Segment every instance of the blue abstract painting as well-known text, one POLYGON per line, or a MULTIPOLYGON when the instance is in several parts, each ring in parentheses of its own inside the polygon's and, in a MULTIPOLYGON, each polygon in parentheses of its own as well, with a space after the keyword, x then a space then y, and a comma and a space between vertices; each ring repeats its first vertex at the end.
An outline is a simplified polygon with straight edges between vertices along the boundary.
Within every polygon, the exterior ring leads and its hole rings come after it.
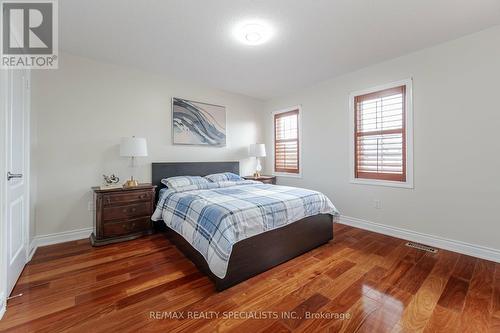
POLYGON ((173 115, 172 124, 173 144, 198 145, 225 146, 226 142, 226 112, 225 107, 192 101, 174 97, 172 101, 172 111, 173 115))

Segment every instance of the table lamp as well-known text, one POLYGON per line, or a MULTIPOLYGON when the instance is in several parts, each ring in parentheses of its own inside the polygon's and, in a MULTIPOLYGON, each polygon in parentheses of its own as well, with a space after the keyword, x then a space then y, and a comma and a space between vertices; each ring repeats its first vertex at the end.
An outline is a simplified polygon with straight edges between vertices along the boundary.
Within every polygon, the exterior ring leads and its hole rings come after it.
POLYGON ((139 185, 138 181, 134 179, 135 157, 144 157, 148 156, 147 147, 147 143, 145 138, 138 138, 134 136, 134 137, 121 138, 120 149, 120 156, 125 157, 131 157, 131 167, 132 169, 131 174, 131 178, 125 182, 124 187, 134 187, 139 185))
POLYGON ((250 158, 251 157, 256 157, 257 164, 256 165, 256 170, 254 174, 254 177, 260 177, 261 175, 262 167, 260 162, 260 158, 262 157, 266 157, 266 153, 265 144, 261 144, 257 143, 258 144, 252 144, 250 145, 248 150, 250 158))

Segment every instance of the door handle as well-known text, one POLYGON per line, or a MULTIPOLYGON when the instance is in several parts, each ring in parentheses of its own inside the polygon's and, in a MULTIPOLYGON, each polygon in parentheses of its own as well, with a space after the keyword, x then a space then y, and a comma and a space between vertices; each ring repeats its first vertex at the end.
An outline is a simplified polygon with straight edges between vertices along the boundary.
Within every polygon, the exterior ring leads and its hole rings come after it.
POLYGON ((14 178, 22 178, 23 176, 23 174, 12 174, 11 172, 7 172, 7 180, 9 181, 14 178))

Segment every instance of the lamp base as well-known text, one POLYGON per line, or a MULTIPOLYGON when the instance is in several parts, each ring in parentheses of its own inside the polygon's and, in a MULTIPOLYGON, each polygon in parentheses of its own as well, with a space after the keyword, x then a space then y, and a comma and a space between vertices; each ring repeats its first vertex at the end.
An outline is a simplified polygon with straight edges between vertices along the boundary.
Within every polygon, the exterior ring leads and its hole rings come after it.
POLYGON ((260 178, 261 174, 262 168, 259 157, 256 157, 256 169, 254 175, 255 178, 260 178))
POLYGON ((123 186, 124 187, 137 187, 139 184, 140 183, 136 180, 132 179, 128 180, 127 180, 123 186))

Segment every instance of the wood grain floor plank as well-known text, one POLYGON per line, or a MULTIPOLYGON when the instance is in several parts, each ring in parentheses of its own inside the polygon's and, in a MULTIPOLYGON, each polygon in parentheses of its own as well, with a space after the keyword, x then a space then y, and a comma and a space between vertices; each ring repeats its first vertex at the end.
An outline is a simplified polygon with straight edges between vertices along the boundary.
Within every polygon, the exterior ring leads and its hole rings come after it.
POLYGON ((15 298, 8 302, 10 306, 27 302, 43 302, 55 297, 69 297, 71 294, 75 296, 85 290, 89 291, 98 288, 108 287, 120 282, 125 281, 145 273, 148 274, 163 268, 168 267, 172 270, 177 270, 183 268, 178 263, 185 263, 185 259, 179 253, 175 259, 165 258, 165 254, 159 256, 156 254, 151 254, 147 261, 141 258, 138 265, 134 265, 135 260, 131 260, 128 264, 124 262, 110 264, 103 267, 98 267, 94 270, 89 270, 75 274, 72 272, 67 274, 67 277, 61 277, 46 281, 41 282, 41 285, 36 285, 38 282, 33 283, 36 287, 24 284, 22 289, 18 291, 23 293, 22 297, 15 298), (100 276, 108 275, 105 279, 100 276))
POLYGON ((413 268, 414 264, 408 260, 403 259, 397 263, 392 267, 388 271, 388 272, 384 278, 385 282, 392 285, 397 285, 399 282, 408 271, 413 268))
POLYGON ((470 284, 466 281, 458 278, 454 276, 451 276, 438 302, 439 305, 450 310, 461 312, 463 308, 465 302, 465 298, 470 284))
POLYGON ((488 333, 496 333, 500 332, 500 318, 498 317, 493 317, 492 315, 488 328, 488 333))
POLYGON ((493 298, 495 275, 495 263, 484 260, 478 260, 470 282, 469 288, 461 318, 461 332, 473 332, 475 333, 488 332, 490 327, 491 313, 491 307, 493 303, 493 298))
MULTIPOLYGON (((282 299, 289 294, 293 294, 297 291, 303 290, 302 286, 307 286, 309 282, 315 280, 333 265, 340 261, 343 256, 340 252, 331 258, 322 261, 315 264, 309 268, 302 270, 302 274, 294 277, 294 279, 289 279, 287 285, 279 284, 276 288, 275 286, 272 293, 261 294, 260 297, 253 297, 234 309, 237 311, 253 311, 253 309, 266 309, 267 304, 273 304, 274 301, 282 299)), ((227 322, 217 328, 217 330, 222 332, 231 330, 236 323, 227 322)))
POLYGON ((283 324, 290 329, 293 330, 300 326, 300 324, 304 323, 305 318, 307 312, 315 312, 330 301, 329 299, 322 295, 317 293, 313 295, 297 306, 291 311, 297 314, 297 318, 294 318, 283 320, 283 324))
POLYGON ((461 278, 465 280, 469 280, 471 279, 478 259, 476 258, 465 255, 460 255, 460 257, 456 267, 453 273, 453 275, 459 278, 461 278))
POLYGON ((437 260, 436 256, 434 254, 426 253, 420 260, 418 265, 415 264, 398 282, 397 287, 410 293, 415 294, 420 288, 427 277, 430 273, 434 266, 437 260))
POLYGON ((281 323, 277 321, 275 321, 270 325, 262 330, 256 332, 263 333, 287 333, 292 332, 281 323))
MULTIPOLYGON (((394 289, 404 291, 413 296, 406 299, 407 303, 403 301, 404 308, 400 316, 399 322, 394 327, 404 331, 419 332, 423 331, 431 317, 438 301, 457 262, 457 256, 447 251, 443 251, 436 254, 427 253, 416 265, 416 267, 422 264, 421 269, 427 276, 423 282, 416 291, 412 287, 416 284, 409 284, 410 288, 405 284, 399 284, 394 289), (427 271, 431 267, 433 268, 428 274, 427 271)), ((395 314, 400 311, 401 307, 394 307, 398 303, 392 302, 395 314)), ((420 280, 423 274, 420 274, 416 281, 420 280)))
MULTIPOLYGON (((380 281, 369 280, 385 275, 380 273, 381 267, 375 266, 365 273, 357 269, 353 269, 340 276, 342 277, 336 280, 342 285, 342 289, 337 288, 337 292, 320 291, 326 295, 333 299, 318 311, 322 313, 327 314, 331 313, 343 316, 347 314, 349 309, 355 306, 356 302, 361 300, 366 303, 371 304, 374 300, 365 295, 365 287, 368 282, 373 285, 377 285, 380 281)), ((345 325, 343 317, 337 318, 323 317, 307 322, 297 331, 307 332, 316 330, 318 331, 327 329, 331 331, 340 331, 345 325)))
MULTIPOLYGON (((367 332, 375 332, 367 325, 367 320, 380 308, 380 304, 368 298, 364 299, 360 299, 347 311, 350 315, 350 320, 342 320, 334 321, 333 324, 329 330, 334 331, 349 333, 354 332, 362 332, 367 330, 367 332)), ((382 327, 383 330, 387 327, 382 327)))
POLYGON ((500 271, 500 265, 497 265, 496 269, 497 275, 496 275, 493 287, 494 288, 493 293, 492 307, 491 312, 492 312, 492 316, 499 318, 500 318, 500 274, 497 273, 500 271))
POLYGON ((439 332, 448 333, 456 333, 460 332, 460 319, 459 312, 453 311, 439 305, 437 305, 434 310, 432 315, 424 330, 425 333, 435 333, 439 332))
POLYGON ((488 332, 489 329, 490 313, 489 309, 491 304, 491 298, 484 295, 472 293, 469 292, 467 296, 465 305, 462 313, 461 320, 461 332, 468 333, 477 333, 488 332))
POLYGON ((335 279, 356 265, 356 264, 347 260, 343 260, 337 265, 336 265, 327 271, 326 272, 326 273, 330 278, 335 279))
POLYGON ((480 294, 486 297, 488 297, 492 294, 492 290, 494 286, 495 280, 495 263, 485 260, 481 260, 477 262, 470 284, 470 292, 480 294))
MULTIPOLYGON (((216 304, 205 302, 207 304, 194 304, 194 307, 190 307, 189 311, 224 311, 223 307, 227 306, 228 301, 232 304, 231 310, 236 312, 253 311, 254 308, 262 309, 267 305, 279 300, 288 295, 293 288, 297 288, 301 285, 306 286, 308 281, 312 280, 320 275, 317 271, 320 261, 313 257, 309 257, 305 261, 293 260, 288 262, 283 265, 283 269, 277 272, 275 276, 269 271, 257 276, 218 295, 228 295, 224 299, 216 304), (301 275, 297 274, 297 270, 300 265, 306 263, 306 267, 308 259, 311 263, 310 270, 301 272, 306 274, 302 275, 305 281, 301 281, 301 275), (288 278, 289 285, 282 285, 281 278, 288 278), (311 274, 307 279, 307 271, 311 274), (271 274, 271 278, 267 277, 271 274), (258 283, 265 281, 266 283, 258 283), (255 286, 252 288, 248 287, 255 286)), ((242 323, 239 321, 226 321, 218 328, 218 323, 201 321, 193 322, 193 321, 178 327, 167 327, 173 331, 204 331, 209 332, 214 330, 223 331, 229 330, 242 323)), ((322 268, 326 270, 327 266, 322 268)))
MULTIPOLYGON (((270 310, 279 313, 291 313, 290 309, 299 308, 301 302, 304 303, 309 298, 318 293, 325 295, 330 295, 331 290, 337 290, 339 293, 343 287, 347 288, 350 283, 352 282, 347 273, 352 266, 344 261, 340 261, 339 263, 332 263, 332 265, 336 265, 340 266, 336 270, 335 279, 332 279, 332 275, 321 275, 315 278, 315 279, 299 288, 282 299, 273 304, 269 307, 265 307, 264 310, 270 310), (339 283, 338 280, 345 281, 347 283, 339 283), (346 270, 345 267, 351 267, 346 270)), ((245 325, 241 325, 236 328, 237 331, 248 329, 245 325)), ((356 271, 361 275, 362 271, 356 271)), ((291 311, 297 316, 298 316, 293 310, 291 311)), ((251 328, 255 328, 255 325, 251 328)))
POLYGON ((170 331, 162 329, 162 325, 172 322, 169 320, 156 320, 151 318, 151 312, 175 312, 213 294, 213 288, 210 282, 207 278, 202 278, 180 287, 166 291, 150 298, 142 299, 135 303, 123 308, 116 308, 104 317, 94 317, 76 326, 71 329, 81 332, 108 332, 112 331, 125 332, 142 332, 148 331, 147 327, 151 324, 150 329, 155 328, 150 331, 170 331))
POLYGON ((459 332, 500 332, 500 264, 441 250, 435 255, 405 246, 406 241, 346 226, 335 225, 333 241, 218 294, 209 279, 201 274, 161 233, 127 242, 96 248, 90 246, 87 239, 40 248, 23 272, 13 292, 22 292, 23 296, 9 300, 7 312, 0 324, 0 331, 15 332, 231 332, 459 332), (218 317, 199 319, 154 318, 153 313, 206 313, 211 311, 219 313, 218 317), (277 318, 248 318, 224 317, 230 313, 268 312, 278 314, 277 318), (290 317, 289 313, 296 313, 298 317, 290 317))
POLYGON ((359 327, 357 332, 364 332, 368 333, 377 332, 390 332, 397 324, 401 318, 400 314, 392 312, 390 308, 380 305, 373 311, 367 315, 363 323, 359 327))

